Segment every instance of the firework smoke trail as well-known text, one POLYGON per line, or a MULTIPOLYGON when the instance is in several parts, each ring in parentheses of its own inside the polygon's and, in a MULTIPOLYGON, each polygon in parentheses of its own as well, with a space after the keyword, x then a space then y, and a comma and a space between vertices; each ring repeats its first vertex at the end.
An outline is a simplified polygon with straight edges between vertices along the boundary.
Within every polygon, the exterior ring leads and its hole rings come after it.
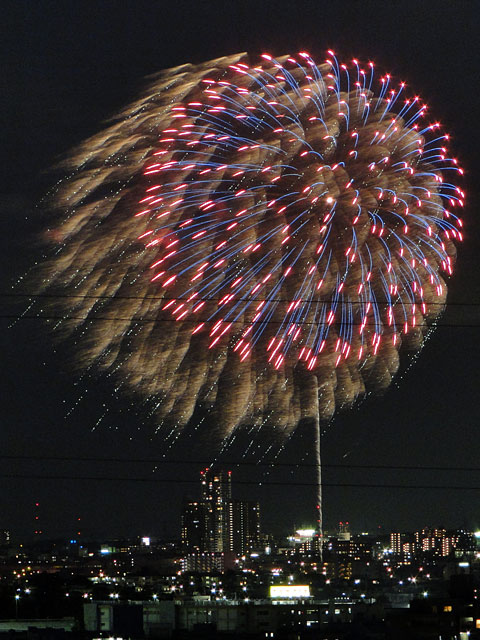
POLYGON ((42 275, 46 290, 71 297, 58 300, 66 317, 62 324, 79 343, 84 364, 116 373, 126 388, 153 400, 159 425, 167 422, 176 433, 190 421, 197 406, 213 412, 216 439, 230 436, 239 425, 270 426, 287 437, 302 420, 329 420, 336 410, 350 406, 367 391, 386 390, 399 365, 399 349, 418 350, 429 327, 442 311, 447 294, 443 274, 451 274, 462 223, 457 213, 465 197, 455 180, 462 171, 447 153, 448 136, 427 117, 427 108, 418 96, 408 96, 405 85, 394 86, 389 76, 376 77, 373 64, 340 64, 332 51, 319 66, 304 51, 296 56, 250 58, 244 53, 196 65, 186 65, 160 73, 142 97, 116 117, 110 127, 81 146, 67 162, 71 177, 61 184, 55 201, 63 220, 48 233, 57 250, 42 275))

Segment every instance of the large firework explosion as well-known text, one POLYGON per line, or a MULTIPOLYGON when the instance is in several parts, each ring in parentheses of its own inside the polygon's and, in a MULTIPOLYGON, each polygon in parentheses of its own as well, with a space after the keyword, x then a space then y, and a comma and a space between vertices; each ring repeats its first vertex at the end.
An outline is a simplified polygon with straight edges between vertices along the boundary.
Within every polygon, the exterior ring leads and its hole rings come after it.
POLYGON ((85 142, 67 161, 71 176, 60 184, 55 203, 62 213, 61 222, 48 233, 57 248, 44 273, 44 287, 55 295, 65 317, 63 322, 80 346, 83 364, 114 372, 126 387, 153 401, 157 419, 179 429, 187 424, 197 406, 213 412, 218 437, 228 437, 240 424, 271 425, 288 436, 302 419, 330 419, 336 409, 351 406, 364 392, 386 389, 399 366, 399 349, 418 351, 429 328, 443 310, 447 292, 442 274, 451 274, 455 251, 453 240, 461 240, 461 221, 455 213, 463 203, 463 192, 453 183, 461 170, 447 154, 447 136, 429 116, 424 102, 386 75, 377 78, 373 64, 340 64, 330 50, 324 63, 317 65, 307 53, 282 57, 235 55, 197 65, 186 65, 159 73, 139 100, 120 113, 106 130, 85 142))

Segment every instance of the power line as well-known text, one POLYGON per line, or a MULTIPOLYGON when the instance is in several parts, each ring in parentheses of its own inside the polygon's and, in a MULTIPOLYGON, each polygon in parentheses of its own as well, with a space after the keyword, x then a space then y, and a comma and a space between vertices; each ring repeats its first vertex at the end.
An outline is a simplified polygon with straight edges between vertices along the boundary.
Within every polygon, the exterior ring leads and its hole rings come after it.
MULTIPOLYGON (((124 295, 117 294, 113 295, 74 294, 68 293, 43 293, 21 292, 0 292, 0 297, 42 298, 61 299, 83 299, 106 300, 143 300, 159 301, 164 300, 168 301, 172 300, 197 302, 206 301, 217 302, 226 296, 218 297, 196 297, 192 299, 190 297, 152 296, 148 295, 144 296, 124 295)), ((292 298, 249 298, 243 298, 235 298, 235 302, 256 302, 265 301, 266 303, 273 302, 292 302, 292 298)), ((480 306, 480 302, 466 302, 451 301, 447 302, 429 302, 427 306, 480 306)), ((336 301, 328 298, 311 298, 307 302, 316 303, 331 303, 336 301)), ((365 304, 360 301, 349 301, 349 304, 365 304)))
MULTIPOLYGON (((22 455, 6 455, 0 454, 0 459, 5 460, 52 461, 105 463, 106 462, 123 463, 127 462, 131 463, 174 464, 186 464, 191 465, 195 464, 206 466, 211 465, 211 460, 169 460, 150 458, 133 458, 99 457, 61 456, 52 456, 44 455, 40 456, 22 455)), ((383 470, 387 469, 398 470, 421 471, 460 471, 475 472, 480 471, 480 467, 427 466, 403 465, 376 465, 354 464, 322 464, 322 468, 347 469, 366 469, 383 470)), ((257 466, 280 467, 317 467, 316 463, 303 462, 299 463, 265 462, 243 461, 230 461, 227 463, 223 463, 219 466, 257 466)))
MULTIPOLYGON (((45 480, 72 480, 76 481, 115 482, 152 483, 159 484, 193 484, 198 485, 198 480, 178 479, 169 478, 161 479, 151 477, 133 478, 114 476, 84 476, 60 475, 17 474, 0 474, 0 478, 6 479, 45 480)), ((436 485, 421 485, 417 484, 405 485, 398 484, 352 483, 322 483, 322 487, 337 488, 374 488, 397 489, 423 489, 464 491, 469 490, 480 491, 480 486, 436 485)), ((235 482, 235 485, 276 486, 289 486, 316 487, 318 483, 312 482, 286 481, 271 481, 267 482, 251 481, 240 481, 235 482)))
MULTIPOLYGON (((87 317, 63 315, 58 316, 52 315, 47 316, 45 315, 7 314, 0 314, 0 319, 13 320, 44 320, 59 321, 70 320, 86 322, 130 322, 138 324, 142 324, 164 322, 177 322, 176 318, 151 318, 117 317, 107 317, 99 316, 87 317)), ((435 328, 480 328, 480 323, 476 324, 442 323, 434 323, 435 328)), ((216 317, 211 319, 189 318, 183 318, 181 322, 192 322, 215 323, 220 320, 216 317)), ((269 324, 283 324, 285 320, 260 320, 255 323, 257 326, 269 324)), ((299 324, 303 326, 320 326, 327 325, 327 322, 309 322, 303 321, 299 324)), ((228 320, 228 324, 240 324, 245 325, 245 320, 228 320)), ((419 324, 415 328, 424 328, 428 329, 433 326, 425 323, 419 324)), ((351 322, 350 326, 362 326, 361 322, 351 322)), ((374 324, 366 326, 374 326, 374 324)))

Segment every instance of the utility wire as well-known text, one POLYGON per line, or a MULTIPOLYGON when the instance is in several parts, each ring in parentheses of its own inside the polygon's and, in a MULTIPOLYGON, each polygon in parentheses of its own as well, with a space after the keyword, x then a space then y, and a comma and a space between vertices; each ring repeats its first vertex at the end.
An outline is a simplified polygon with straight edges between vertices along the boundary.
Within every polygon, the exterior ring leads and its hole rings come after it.
MULTIPOLYGON (((10 314, 0 314, 0 319, 15 320, 44 320, 59 321, 70 320, 86 322, 95 322, 99 321, 110 322, 132 322, 137 324, 167 322, 177 322, 176 317, 166 318, 151 318, 117 317, 109 317, 97 316, 87 317, 62 315, 58 316, 10 314)), ((435 328, 480 328, 480 323, 476 324, 443 323, 435 322, 434 324, 435 328)), ((192 322, 215 323, 220 320, 216 317, 211 319, 195 318, 183 318, 181 322, 192 322)), ((264 320, 255 322, 256 325, 275 324, 283 324, 285 320, 264 320)), ((300 323, 304 326, 310 325, 319 326, 327 325, 327 322, 306 322, 304 321, 300 323)), ((429 325, 425 323, 417 323, 416 328, 430 328, 434 325, 429 325)), ((228 323, 245 325, 245 320, 229 320, 228 323)), ((362 322, 351 322, 350 326, 361 326, 362 322)), ((374 326, 374 324, 366 326, 374 326)))
MULTIPOLYGON (((19 292, 0 292, 0 297, 42 298, 63 299, 84 299, 107 300, 150 300, 154 301, 169 300, 175 300, 184 301, 189 300, 189 297, 153 296, 148 295, 144 296, 124 295, 103 295, 60 293, 41 293, 19 292)), ((270 302, 292 302, 291 298, 259 298, 243 297, 241 298, 235 298, 235 302, 257 302, 261 301, 270 302)), ((452 302, 429 302, 427 306, 480 306, 480 302, 460 302, 456 301, 452 302)), ((195 297, 192 302, 208 301, 217 302, 226 296, 218 297, 195 297)), ((328 298, 314 299, 308 301, 313 303, 322 302, 329 303, 335 300, 328 298)), ((349 304, 364 304, 360 301, 350 301, 349 304)))
MULTIPOLYGON (((47 480, 57 480, 92 481, 98 482, 101 481, 124 482, 166 484, 193 484, 198 485, 198 480, 179 479, 169 478, 161 479, 152 477, 132 478, 116 476, 85 476, 61 475, 17 474, 5 474, 1 473, 0 478, 4 479, 47 480)), ((407 485, 395 484, 335 483, 322 483, 322 487, 351 488, 374 488, 397 489, 423 489, 446 490, 455 490, 464 491, 469 490, 480 491, 480 486, 464 485, 465 486, 451 485, 425 485, 413 484, 407 485)), ((313 487, 318 486, 315 482, 281 481, 271 481, 267 482, 249 481, 244 481, 240 480, 235 482, 235 486, 239 485, 272 486, 290 486, 313 487)))
MULTIPOLYGON (((0 454, 0 459, 4 460, 53 461, 107 463, 105 462, 122 463, 126 463, 179 464, 185 464, 192 465, 196 464, 206 466, 210 465, 212 461, 202 460, 169 460, 150 458, 132 458, 98 457, 56 456, 6 455, 0 454)), ((427 466, 401 465, 375 465, 353 464, 322 464, 322 468, 347 469, 366 469, 383 470, 387 469, 398 470, 421 471, 458 471, 476 472, 480 471, 480 467, 427 466)), ((317 467, 316 463, 301 462, 297 463, 267 462, 241 461, 230 461, 221 464, 222 467, 249 466, 294 467, 317 467)))

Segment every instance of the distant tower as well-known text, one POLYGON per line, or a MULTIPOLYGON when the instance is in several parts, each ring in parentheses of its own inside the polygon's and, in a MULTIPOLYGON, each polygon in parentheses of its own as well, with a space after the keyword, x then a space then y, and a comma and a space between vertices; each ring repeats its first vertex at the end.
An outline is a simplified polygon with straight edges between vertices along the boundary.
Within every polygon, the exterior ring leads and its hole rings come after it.
POLYGON ((202 501, 205 505, 206 531, 205 550, 215 552, 233 551, 233 530, 232 523, 233 517, 232 508, 231 479, 231 472, 220 471, 216 472, 207 469, 201 472, 202 496, 202 501))
POLYGON ((41 528, 40 517, 40 504, 39 502, 35 502, 34 515, 34 535, 37 536, 42 534, 43 532, 41 528))
POLYGON ((351 536, 350 531, 349 522, 341 522, 339 523, 338 532, 338 539, 347 541, 350 540, 351 536))

